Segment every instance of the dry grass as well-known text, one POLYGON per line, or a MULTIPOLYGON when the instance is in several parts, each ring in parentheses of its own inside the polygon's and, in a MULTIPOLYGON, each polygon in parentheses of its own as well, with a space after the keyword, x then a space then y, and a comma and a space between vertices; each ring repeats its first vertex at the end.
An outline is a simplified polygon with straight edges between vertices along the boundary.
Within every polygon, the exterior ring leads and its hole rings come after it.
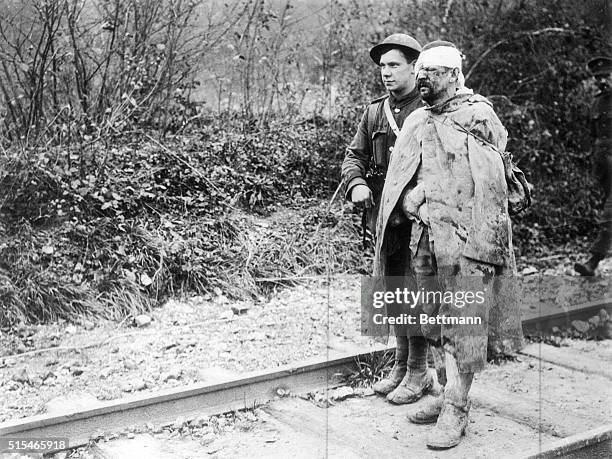
POLYGON ((169 296, 212 294, 220 290, 230 298, 245 299, 268 294, 277 289, 297 284, 310 276, 366 271, 371 253, 362 253, 357 216, 345 215, 339 207, 329 211, 324 203, 315 203, 294 209, 284 209, 265 218, 244 212, 236 212, 222 216, 216 220, 194 219, 167 227, 162 224, 156 226, 133 222, 129 230, 118 239, 116 225, 107 219, 97 222, 96 226, 76 233, 61 226, 34 230, 26 224, 11 234, 4 233, 7 241, 2 250, 4 266, 11 267, 11 271, 0 271, 1 324, 5 325, 19 321, 30 322, 44 322, 62 319, 72 320, 85 316, 120 320, 149 310, 169 296), (75 267, 85 265, 82 277, 75 267), (50 244, 54 247, 53 253, 46 253, 50 244))
POLYGON ((389 372, 392 366, 395 351, 389 350, 382 353, 371 353, 365 356, 365 358, 357 360, 358 370, 349 377, 349 378, 352 387, 370 387, 377 382, 384 378, 389 372))

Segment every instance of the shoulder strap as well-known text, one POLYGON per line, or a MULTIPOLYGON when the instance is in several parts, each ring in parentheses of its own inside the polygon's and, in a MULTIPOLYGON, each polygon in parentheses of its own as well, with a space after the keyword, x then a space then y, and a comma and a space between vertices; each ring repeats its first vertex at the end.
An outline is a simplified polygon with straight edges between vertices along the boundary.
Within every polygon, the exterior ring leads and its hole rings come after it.
POLYGON ((396 138, 398 138, 400 133, 400 130, 394 118, 390 108, 389 100, 388 98, 384 100, 383 105, 385 115, 390 126, 396 136, 396 138))
POLYGON ((374 128, 376 118, 376 114, 378 110, 379 105, 379 101, 378 100, 371 102, 368 107, 367 112, 367 130, 369 138, 371 138, 374 128))
MULTIPOLYGON (((488 146, 495 151, 504 159, 508 158, 512 161, 512 158, 509 152, 499 150, 497 147, 487 140, 475 133, 469 130, 452 118, 445 116, 443 121, 448 121, 452 124, 450 124, 443 122, 441 123, 449 126, 450 126, 467 134, 478 140, 484 144, 488 146)), ((440 123, 436 118, 430 115, 430 119, 436 122, 440 123)))

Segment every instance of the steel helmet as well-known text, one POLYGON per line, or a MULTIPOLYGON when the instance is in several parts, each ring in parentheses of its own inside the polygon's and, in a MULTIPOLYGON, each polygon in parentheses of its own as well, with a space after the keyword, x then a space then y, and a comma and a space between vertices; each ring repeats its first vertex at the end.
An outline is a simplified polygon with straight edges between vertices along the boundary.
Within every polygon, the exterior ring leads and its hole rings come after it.
POLYGON ((400 49, 409 57, 418 58, 422 48, 418 41, 409 35, 401 33, 396 33, 387 37, 380 43, 371 48, 370 52, 370 56, 374 62, 378 65, 382 54, 392 49, 400 49))

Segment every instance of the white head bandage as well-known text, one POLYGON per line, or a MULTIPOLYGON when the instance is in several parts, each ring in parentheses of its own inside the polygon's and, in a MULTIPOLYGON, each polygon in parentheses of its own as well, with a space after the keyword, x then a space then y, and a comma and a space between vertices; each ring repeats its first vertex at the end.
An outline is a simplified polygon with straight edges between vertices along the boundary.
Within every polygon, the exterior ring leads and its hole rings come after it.
POLYGON ((454 48, 454 47, 442 45, 427 49, 421 52, 415 64, 415 73, 418 73, 421 68, 426 68, 432 66, 440 66, 450 68, 456 68, 459 70, 458 79, 458 86, 460 91, 464 90, 465 78, 462 72, 462 56, 458 49, 454 48))
POLYGON ((458 49, 450 46, 436 46, 422 51, 419 56, 415 65, 415 70, 418 72, 422 67, 441 66, 451 68, 458 68, 460 71, 462 67, 462 57, 458 49))

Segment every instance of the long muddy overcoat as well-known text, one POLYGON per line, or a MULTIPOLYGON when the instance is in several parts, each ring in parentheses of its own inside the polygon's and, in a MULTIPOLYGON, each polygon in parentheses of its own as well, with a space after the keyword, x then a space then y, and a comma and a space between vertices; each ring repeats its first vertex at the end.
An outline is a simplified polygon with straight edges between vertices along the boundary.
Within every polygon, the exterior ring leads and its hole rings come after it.
MULTIPOLYGON (((445 347, 456 356, 460 371, 480 371, 486 362, 487 334, 489 347, 498 352, 514 351, 522 344, 522 332, 513 276, 515 269, 504 166, 499 152, 505 149, 508 134, 487 99, 480 95, 460 94, 437 106, 420 108, 406 119, 392 155, 382 196, 377 225, 377 240, 374 265, 374 276, 384 276, 388 270, 388 235, 391 230, 389 220, 403 193, 410 185, 418 172, 424 185, 429 217, 429 234, 438 268, 437 272, 443 289, 475 288, 479 285, 489 291, 483 313, 484 323, 481 327, 467 329, 459 325, 442 325, 441 331, 445 347)), ((445 309, 443 304, 440 310, 445 315, 467 315, 471 309, 445 309)))

